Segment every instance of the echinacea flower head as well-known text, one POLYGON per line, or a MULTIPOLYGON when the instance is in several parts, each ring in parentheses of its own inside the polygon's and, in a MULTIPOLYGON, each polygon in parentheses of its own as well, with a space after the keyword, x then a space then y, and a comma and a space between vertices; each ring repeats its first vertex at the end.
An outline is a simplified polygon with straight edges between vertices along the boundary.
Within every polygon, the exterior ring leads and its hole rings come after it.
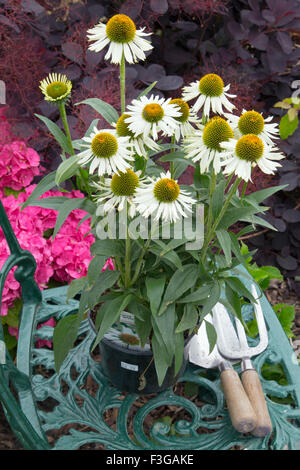
POLYGON ((232 129, 226 120, 218 116, 215 116, 209 120, 205 126, 200 126, 200 130, 196 130, 192 135, 188 136, 185 140, 186 145, 185 148, 187 158, 191 158, 195 162, 199 161, 201 174, 208 171, 211 163, 216 174, 220 172, 221 166, 222 151, 224 152, 220 144, 223 142, 233 138, 234 134, 232 129))
POLYGON ((152 136, 154 140, 158 140, 158 134, 160 131, 169 136, 173 135, 176 128, 180 125, 176 118, 182 116, 179 107, 175 104, 170 103, 171 99, 166 99, 151 95, 150 99, 144 96, 139 99, 133 100, 131 105, 129 105, 127 113, 130 116, 124 120, 128 125, 129 130, 133 132, 135 136, 152 136))
POLYGON ((134 200, 138 212, 145 218, 154 215, 154 221, 158 221, 160 218, 165 222, 175 222, 183 217, 186 217, 192 213, 192 206, 196 201, 186 193, 186 191, 181 189, 177 181, 171 178, 169 170, 166 174, 162 173, 156 180, 149 178, 146 184, 146 187, 137 188, 134 200))
POLYGON ((192 134, 195 130, 192 123, 199 125, 199 121, 196 115, 193 110, 191 110, 187 102, 180 98, 175 98, 170 101, 170 104, 175 104, 180 110, 181 115, 175 118, 178 122, 178 127, 174 130, 175 140, 178 142, 181 138, 192 134))
POLYGON ((50 73, 45 79, 40 82, 40 87, 39 87, 44 95, 45 100, 55 104, 58 103, 65 102, 69 97, 71 93, 72 87, 72 82, 67 79, 66 75, 54 73, 50 73))
POLYGON ((183 88, 183 100, 189 101, 197 98, 196 102, 194 103, 193 108, 196 113, 203 107, 203 114, 208 118, 211 112, 221 115, 224 114, 223 107, 231 112, 236 107, 227 98, 235 98, 235 95, 231 95, 227 93, 230 88, 230 85, 225 86, 222 78, 216 74, 207 74, 200 79, 183 88))
POLYGON ((105 202, 103 208, 104 213, 108 213, 115 208, 119 211, 122 211, 128 202, 129 213, 128 211, 130 217, 134 217, 136 210, 136 206, 133 201, 134 196, 138 187, 144 187, 145 178, 140 178, 141 171, 135 172, 129 168, 124 172, 115 173, 112 177, 105 178, 104 182, 94 183, 93 186, 100 192, 94 198, 97 204, 105 202))
POLYGON ((145 60, 146 58, 145 51, 150 51, 153 47, 149 41, 144 38, 150 35, 150 33, 145 33, 144 28, 137 30, 134 22, 127 15, 121 14, 115 15, 105 24, 100 21, 97 25, 87 31, 88 33, 88 40, 95 43, 89 46, 90 50, 97 52, 101 51, 105 46, 110 45, 105 56, 105 60, 111 60, 111 63, 120 64, 123 56, 123 53, 126 61, 131 64, 140 60, 145 60))
POLYGON ((156 150, 156 151, 160 150, 160 146, 149 136, 143 134, 135 136, 135 134, 129 129, 129 125, 125 121, 130 115, 125 113, 121 115, 116 124, 114 124, 118 137, 129 137, 132 149, 136 154, 145 158, 148 158, 148 150, 146 149, 156 150))
POLYGON ((226 114, 226 117, 236 132, 238 138, 242 136, 242 135, 253 134, 257 135, 265 142, 270 145, 273 145, 273 139, 279 139, 279 131, 277 123, 271 123, 273 117, 271 116, 264 118, 259 112, 252 110, 249 111, 243 110, 241 116, 237 116, 229 114, 226 114))
POLYGON ((257 165, 261 170, 263 172, 267 174, 273 174, 277 168, 281 166, 277 161, 283 159, 284 157, 275 146, 271 147, 264 143, 261 138, 254 134, 247 134, 238 139, 231 139, 227 142, 223 142, 220 144, 224 151, 224 160, 221 164, 224 168, 224 174, 234 174, 240 177, 245 181, 251 181, 251 169, 257 165))
POLYGON ((87 143, 82 145, 82 146, 87 148, 78 154, 78 161, 79 165, 84 166, 89 165, 89 173, 93 174, 97 168, 99 176, 107 174, 108 175, 120 171, 125 172, 130 166, 129 162, 134 160, 130 143, 129 142, 129 137, 118 137, 115 129, 110 129, 98 130, 95 126, 90 136, 82 138, 87 143))

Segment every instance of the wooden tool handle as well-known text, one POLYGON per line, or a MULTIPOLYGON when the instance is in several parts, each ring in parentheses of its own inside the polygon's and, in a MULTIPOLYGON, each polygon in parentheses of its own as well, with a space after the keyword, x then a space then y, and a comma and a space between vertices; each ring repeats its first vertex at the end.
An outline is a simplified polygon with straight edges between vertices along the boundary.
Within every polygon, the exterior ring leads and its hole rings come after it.
POLYGON ((234 369, 226 369, 221 372, 221 381, 231 420, 233 426, 239 433, 248 433, 255 429, 257 422, 256 416, 252 406, 246 394, 238 374, 234 369))
POLYGON ((245 370, 242 374, 242 382, 245 390, 248 396, 257 417, 257 424, 256 428, 252 432, 252 434, 257 437, 262 437, 268 435, 272 430, 272 425, 267 405, 262 387, 257 371, 253 369, 245 370))

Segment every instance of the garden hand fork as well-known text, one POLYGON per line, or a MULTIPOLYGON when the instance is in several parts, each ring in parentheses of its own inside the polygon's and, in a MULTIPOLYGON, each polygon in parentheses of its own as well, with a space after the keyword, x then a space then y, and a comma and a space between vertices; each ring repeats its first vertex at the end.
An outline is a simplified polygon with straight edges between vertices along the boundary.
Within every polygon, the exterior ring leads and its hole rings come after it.
POLYGON ((229 360, 233 360, 240 359, 242 362, 241 366, 242 372, 242 382, 257 417, 257 423, 256 427, 251 433, 259 438, 268 435, 272 430, 272 426, 271 421, 259 376, 252 363, 251 357, 259 354, 266 349, 268 342, 268 336, 263 314, 256 290, 253 283, 251 287, 252 294, 256 301, 254 305, 254 310, 258 328, 259 336, 259 343, 254 347, 249 347, 244 327, 239 319, 235 316, 236 332, 227 312, 223 305, 218 303, 213 310, 213 321, 218 337, 217 343, 220 353, 229 360))

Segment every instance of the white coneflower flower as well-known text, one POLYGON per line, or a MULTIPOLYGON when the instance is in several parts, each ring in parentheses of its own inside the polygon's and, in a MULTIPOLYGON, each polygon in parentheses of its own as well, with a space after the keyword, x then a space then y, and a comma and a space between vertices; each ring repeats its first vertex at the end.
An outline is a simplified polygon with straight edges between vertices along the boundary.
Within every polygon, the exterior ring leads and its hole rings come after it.
POLYGON ((129 104, 127 114, 130 116, 124 120, 128 124, 129 130, 133 132, 135 136, 139 136, 143 133, 143 137, 151 135, 155 141, 158 139, 158 133, 161 131, 170 136, 174 134, 175 130, 179 125, 178 121, 176 121, 176 117, 180 117, 181 113, 178 107, 174 104, 170 104, 171 98, 166 99, 151 95, 150 99, 143 95, 140 99, 134 99, 131 106, 129 104))
POLYGON ((120 65, 123 54, 127 62, 131 64, 140 60, 146 60, 145 51, 150 51, 153 47, 148 40, 144 39, 144 37, 148 36, 152 33, 145 33, 144 28, 137 30, 134 22, 127 16, 123 14, 118 14, 110 18, 107 24, 100 22, 95 26, 87 31, 89 41, 94 41, 94 44, 90 45, 89 49, 93 51, 98 52, 108 45, 109 47, 104 60, 111 60, 112 63, 120 65))
POLYGON ((67 79, 66 75, 59 74, 55 73, 50 73, 46 78, 41 81, 39 87, 44 95, 45 96, 45 100, 54 103, 62 102, 67 100, 71 92, 72 88, 72 82, 67 79))
POLYGON ((125 172, 131 166, 129 162, 134 160, 130 143, 128 137, 117 137, 115 129, 110 129, 98 130, 95 126, 93 131, 89 137, 83 137, 83 140, 88 143, 81 146, 88 148, 77 155, 79 165, 84 166, 89 165, 89 173, 92 174, 98 169, 98 175, 110 175, 119 171, 125 172))
POLYGON ((203 107, 203 114, 207 117, 209 117, 211 111, 218 114, 223 114, 223 107, 231 112, 236 107, 227 98, 234 98, 237 96, 226 93, 230 89, 230 84, 224 87, 224 83, 221 77, 215 74, 208 74, 198 80, 183 88, 182 98, 187 101, 197 98, 193 108, 196 113, 203 107))
POLYGON ((144 158, 148 158, 148 149, 159 151, 161 147, 149 136, 141 134, 142 135, 137 136, 129 129, 129 125, 125 121, 130 115, 125 113, 120 116, 117 122, 113 124, 116 129, 117 135, 120 137, 125 137, 125 136, 129 137, 133 152, 140 156, 143 156, 144 158))
POLYGON ((221 167, 222 149, 220 145, 223 142, 233 138, 233 132, 229 124, 222 118, 218 116, 211 118, 205 126, 200 125, 200 130, 196 130, 193 135, 188 136, 184 141, 186 143, 185 147, 186 157, 192 159, 193 162, 199 162, 200 168, 200 172, 204 173, 208 171, 211 163, 216 174, 220 171, 221 167))
POLYGON ((192 124, 197 124, 198 128, 200 123, 194 111, 190 109, 189 105, 182 99, 178 98, 170 100, 170 104, 175 104, 180 110, 181 115, 175 118, 179 125, 176 128, 174 132, 176 142, 178 142, 181 138, 192 134, 196 131, 192 124))
POLYGON ((224 168, 224 174, 231 174, 233 173, 240 177, 245 181, 251 181, 251 169, 257 165, 265 174, 273 174, 277 168, 281 166, 277 161, 283 159, 284 155, 281 154, 276 147, 271 147, 265 144, 260 137, 254 134, 247 134, 238 139, 231 139, 227 142, 223 142, 220 144, 224 151, 224 160, 221 164, 224 168))
POLYGON ((180 188, 179 184, 172 178, 169 170, 166 174, 161 173, 160 178, 156 179, 149 178, 148 181, 147 187, 137 188, 134 200, 138 212, 146 218, 154 214, 154 221, 161 219, 165 222, 175 222, 183 217, 186 217, 192 213, 192 206, 196 201, 180 188))
POLYGON ((94 198, 97 203, 102 203, 105 201, 103 208, 104 213, 107 213, 116 208, 118 211, 122 211, 128 202, 129 208, 129 216, 134 217, 136 210, 136 206, 132 199, 136 193, 136 189, 144 186, 145 178, 140 178, 141 171, 135 172, 131 169, 127 169, 126 172, 115 173, 112 177, 105 178, 104 182, 97 183, 93 183, 93 186, 101 193, 95 196, 94 198))
POLYGON ((254 134, 261 138, 264 142, 270 145, 274 145, 273 139, 279 139, 279 131, 277 123, 270 123, 273 119, 272 115, 264 119, 262 115, 258 112, 253 110, 249 111, 243 110, 241 116, 237 116, 230 114, 225 115, 228 120, 231 124, 238 138, 243 135, 250 134, 254 134))

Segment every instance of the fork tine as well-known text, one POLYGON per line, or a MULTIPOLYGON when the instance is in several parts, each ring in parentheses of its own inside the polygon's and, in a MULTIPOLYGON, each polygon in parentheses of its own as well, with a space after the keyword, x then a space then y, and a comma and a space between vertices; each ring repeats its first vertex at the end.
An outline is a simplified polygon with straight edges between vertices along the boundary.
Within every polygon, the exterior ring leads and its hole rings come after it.
POLYGON ((266 326, 262 309, 258 296, 258 295, 255 287, 253 283, 251 287, 252 294, 257 301, 254 305, 254 311, 257 323, 260 341, 259 343, 259 347, 263 350, 267 347, 268 343, 268 334, 266 326))
POLYGON ((239 318, 235 317, 235 321, 237 332, 237 333, 241 348, 241 351, 247 351, 249 347, 246 335, 245 330, 239 318))

